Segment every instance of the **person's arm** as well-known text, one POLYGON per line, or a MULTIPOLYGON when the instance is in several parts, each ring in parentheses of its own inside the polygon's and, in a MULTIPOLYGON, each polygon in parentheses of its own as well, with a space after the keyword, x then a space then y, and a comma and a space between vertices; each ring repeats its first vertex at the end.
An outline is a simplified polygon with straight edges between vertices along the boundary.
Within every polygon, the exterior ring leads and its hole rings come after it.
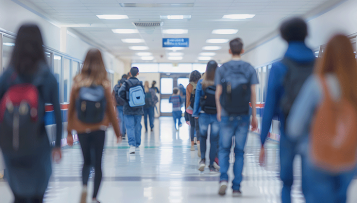
POLYGON ((107 101, 106 112, 110 122, 111 122, 112 125, 117 138, 121 138, 122 134, 121 136, 120 130, 119 123, 116 111, 115 106, 112 99, 111 98, 111 91, 110 86, 106 87, 105 88, 105 96, 107 101))
POLYGON ((193 91, 193 86, 190 84, 189 84, 186 89, 186 107, 187 109, 190 105, 191 92, 193 91))
POLYGON ((196 88, 195 98, 193 114, 191 115, 194 117, 198 117, 201 110, 200 105, 200 99, 203 95, 202 85, 202 81, 199 81, 196 88))
POLYGON ((292 138, 295 139, 304 135, 308 132, 315 112, 316 106, 320 103, 322 95, 321 86, 317 77, 312 75, 305 83, 302 88, 292 107, 287 120, 287 135, 292 138))
POLYGON ((156 87, 155 87, 158 94, 160 94, 160 92, 158 88, 156 87))
POLYGON ((218 84, 216 87, 215 99, 216 101, 217 115, 217 119, 220 123, 221 119, 221 117, 222 107, 220 102, 220 98, 222 93, 222 89, 223 89, 221 84, 218 84))
POLYGON ((253 131, 257 129, 258 127, 258 121, 256 115, 256 90, 255 86, 257 85, 251 85, 251 96, 252 112, 252 123, 251 121, 252 129, 253 131))
POLYGON ((123 100, 127 102, 127 97, 126 99, 127 94, 126 96, 126 90, 127 84, 125 81, 120 88, 119 91, 119 97, 123 99, 123 100))
POLYGON ((172 96, 170 96, 169 99, 169 103, 172 103, 172 96))

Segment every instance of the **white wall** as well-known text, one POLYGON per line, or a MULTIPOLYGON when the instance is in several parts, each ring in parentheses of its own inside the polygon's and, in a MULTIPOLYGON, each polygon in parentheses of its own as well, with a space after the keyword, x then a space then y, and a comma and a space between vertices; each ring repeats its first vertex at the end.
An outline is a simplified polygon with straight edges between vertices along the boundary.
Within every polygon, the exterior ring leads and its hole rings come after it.
MULTIPOLYGON (((308 19, 309 35, 307 40, 307 44, 313 49, 318 49, 320 45, 326 44, 329 39, 336 33, 343 33, 349 35, 357 33, 357 21, 356 23, 357 15, 357 0, 347 0, 334 8, 323 14, 310 19, 308 19)), ((287 48, 287 44, 282 40, 280 36, 269 39, 264 43, 251 50, 247 51, 247 53, 242 56, 243 59, 250 62, 255 66, 261 66, 266 65, 282 57, 287 48)))

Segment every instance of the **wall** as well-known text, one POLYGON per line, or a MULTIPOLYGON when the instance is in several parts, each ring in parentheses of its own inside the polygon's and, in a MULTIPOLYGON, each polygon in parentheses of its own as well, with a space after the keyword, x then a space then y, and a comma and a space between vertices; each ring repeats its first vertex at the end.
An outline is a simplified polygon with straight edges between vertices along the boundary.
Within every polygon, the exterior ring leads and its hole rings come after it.
MULTIPOLYGON (((307 39, 307 43, 313 50, 318 49, 320 45, 326 44, 329 39, 336 33, 344 33, 348 35, 357 33, 357 24, 354 19, 357 19, 357 0, 346 0, 332 9, 326 12, 316 16, 308 20, 309 33, 309 37, 307 39)), ((261 44, 255 48, 247 51, 242 57, 243 59, 248 61, 255 66, 261 66, 266 65, 273 61, 278 59, 283 56, 283 55, 286 50, 287 45, 279 36, 268 39, 265 43, 261 44)))
MULTIPOLYGON (((157 88, 161 89, 160 82, 160 73, 139 73, 138 79, 142 81, 143 81, 143 84, 145 81, 149 81, 150 86, 151 88, 152 81, 156 80, 155 81, 157 82, 156 87, 159 87, 157 88)), ((161 114, 157 113, 160 112, 160 101, 157 105, 157 108, 158 112, 155 110, 155 117, 159 117, 159 115, 161 114)), ((159 102, 160 100, 160 95, 158 94, 157 95, 159 98, 159 102)))

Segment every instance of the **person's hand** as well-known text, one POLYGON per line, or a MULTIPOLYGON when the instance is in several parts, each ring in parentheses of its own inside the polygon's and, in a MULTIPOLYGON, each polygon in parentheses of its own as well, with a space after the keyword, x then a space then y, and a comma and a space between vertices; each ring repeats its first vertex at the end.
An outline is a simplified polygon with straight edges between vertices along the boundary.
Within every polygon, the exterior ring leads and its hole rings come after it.
POLYGON ((254 117, 253 115, 251 124, 252 126, 252 131, 256 131, 258 128, 258 121, 255 115, 254 117))
POLYGON ((61 149, 60 147, 57 147, 53 149, 52 152, 52 157, 55 162, 58 163, 60 162, 62 158, 62 154, 61 149))
POLYGON ((260 166, 263 166, 265 163, 265 149, 263 145, 261 148, 261 149, 259 157, 259 162, 260 166))
POLYGON ((73 141, 73 137, 71 133, 72 132, 68 132, 67 139, 67 143, 69 146, 73 146, 74 140, 73 141))
POLYGON ((221 111, 217 111, 217 118, 218 122, 221 122, 221 111))
POLYGON ((186 124, 190 126, 191 126, 190 123, 190 121, 186 121, 186 124))

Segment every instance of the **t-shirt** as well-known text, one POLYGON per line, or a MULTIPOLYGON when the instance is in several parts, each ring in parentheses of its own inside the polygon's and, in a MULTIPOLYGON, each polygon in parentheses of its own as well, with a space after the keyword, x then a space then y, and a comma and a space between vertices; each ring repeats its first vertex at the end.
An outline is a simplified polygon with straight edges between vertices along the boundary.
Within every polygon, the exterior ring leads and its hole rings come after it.
MULTIPOLYGON (((244 61, 240 60, 232 60, 223 64, 221 67, 217 68, 215 76, 215 85, 221 85, 226 81, 231 83, 233 88, 237 87, 240 84, 247 81, 252 85, 259 84, 259 81, 257 76, 256 71, 252 65, 244 61)), ((229 116, 229 113, 222 108, 222 111, 221 116, 229 116)))
POLYGON ((169 101, 171 104, 172 102, 172 111, 181 111, 181 106, 182 100, 181 96, 177 95, 172 95, 174 96, 170 96, 169 101))

